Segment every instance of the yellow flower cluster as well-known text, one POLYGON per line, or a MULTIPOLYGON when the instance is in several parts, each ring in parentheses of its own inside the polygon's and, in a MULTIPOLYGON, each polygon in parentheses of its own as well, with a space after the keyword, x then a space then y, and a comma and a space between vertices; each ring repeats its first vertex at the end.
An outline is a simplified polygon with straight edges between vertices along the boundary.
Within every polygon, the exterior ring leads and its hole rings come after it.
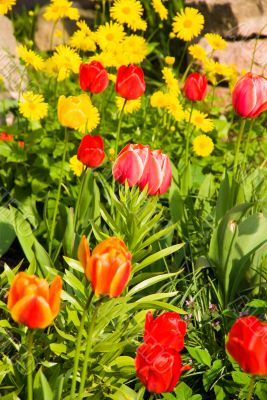
POLYGON ((70 72, 77 73, 79 72, 79 67, 82 61, 80 57, 73 49, 66 45, 60 45, 56 47, 54 54, 50 58, 46 60, 46 72, 50 75, 56 77, 59 82, 65 79, 69 76, 70 72))
POLYGON ((173 25, 173 33, 180 39, 186 41, 191 41, 193 38, 198 36, 202 30, 204 25, 204 18, 202 14, 196 9, 191 7, 187 7, 179 13, 174 17, 172 27, 173 25))
POLYGON ((24 62, 26 66, 32 66, 36 71, 41 70, 43 70, 45 65, 44 60, 37 54, 33 51, 29 49, 26 48, 26 46, 21 45, 17 47, 17 52, 20 59, 24 62))
POLYGON ((179 87, 179 83, 177 79, 175 77, 171 69, 167 67, 164 67, 162 71, 163 77, 164 80, 169 92, 175 96, 177 96, 178 95, 180 91, 179 87))
POLYGON ((161 91, 158 91, 153 93, 150 99, 150 103, 152 107, 157 108, 161 108, 165 109, 172 115, 174 119, 178 122, 182 121, 184 118, 184 112, 182 108, 181 104, 178 98, 174 95, 170 93, 165 93, 161 91))
POLYGON ((145 31, 147 27, 146 21, 142 19, 143 10, 143 6, 139 0, 115 0, 110 10, 110 14, 111 18, 115 20, 120 24, 125 24, 134 31, 141 30, 145 31))
POLYGON ((1 0, 0 3, 0 15, 4 15, 5 14, 9 11, 10 11, 13 6, 15 5, 16 1, 17 0, 1 0))
POLYGON ((74 48, 78 50, 81 50, 87 52, 92 52, 96 51, 96 45, 94 37, 94 34, 88 26, 85 21, 82 20, 77 22, 78 30, 76 30, 70 39, 69 45, 74 48))
POLYGON ((203 134, 196 137, 193 141, 193 150, 196 154, 197 156, 206 157, 210 155, 213 152, 214 148, 214 144, 211 138, 206 135, 203 134))
POLYGON ((51 4, 50 5, 46 7, 44 14, 44 18, 49 21, 51 20, 56 21, 61 18, 68 18, 72 20, 78 20, 79 18, 79 13, 78 9, 73 7, 71 1, 65 0, 51 0, 51 4))
POLYGON ((78 160, 77 155, 75 155, 69 159, 71 169, 75 175, 79 177, 82 173, 86 167, 82 162, 78 160))
MULTIPOLYGON (((213 121, 209 118, 207 118, 208 116, 207 114, 203 113, 198 110, 194 109, 191 116, 190 123, 196 127, 197 129, 202 131, 206 133, 212 131, 214 127, 213 121)), ((189 121, 190 113, 189 109, 188 111, 187 109, 184 114, 186 122, 187 121, 189 121)))
MULTIPOLYGON (((124 108, 124 113, 129 114, 134 113, 132 112, 138 111, 141 107, 141 98, 139 98, 135 100, 128 100, 125 105, 124 108)), ((125 101, 124 98, 117 96, 116 99, 116 105, 119 111, 121 111, 123 107, 125 101)))

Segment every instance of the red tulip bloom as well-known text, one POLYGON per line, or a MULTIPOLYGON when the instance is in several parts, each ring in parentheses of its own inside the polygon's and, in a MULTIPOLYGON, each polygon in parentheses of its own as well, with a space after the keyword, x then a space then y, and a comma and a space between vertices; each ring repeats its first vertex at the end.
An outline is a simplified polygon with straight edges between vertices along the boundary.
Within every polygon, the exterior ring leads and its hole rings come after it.
POLYGON ((101 136, 97 136, 85 135, 82 139, 77 153, 77 157, 82 163, 88 167, 92 168, 97 167, 102 164, 103 161, 105 156, 104 149, 104 142, 101 136))
POLYGON ((13 141, 14 139, 14 135, 10 134, 9 134, 6 132, 1 132, 0 135, 0 140, 7 141, 13 141))
POLYGON ((138 377, 150 392, 158 393, 159 394, 165 392, 171 392, 178 383, 182 371, 188 369, 188 367, 182 367, 181 357, 180 354, 171 348, 165 348, 157 344, 147 344, 145 343, 137 348, 137 355, 135 361, 136 372, 138 377))
POLYGON ((130 187, 137 184, 142 191, 147 186, 149 195, 164 194, 171 184, 172 174, 171 165, 168 156, 162 153, 161 150, 157 150, 151 151, 149 146, 147 146, 140 144, 128 144, 119 154, 113 166, 112 172, 115 180, 123 184, 127 181, 130 187))
POLYGON ((186 323, 181 319, 179 314, 175 312, 165 312, 159 316, 154 320, 151 312, 146 313, 146 318, 144 334, 144 342, 148 344, 158 344, 162 346, 172 348, 178 352, 182 350, 184 346, 184 338, 186 331, 186 323))
POLYGON ((122 65, 118 70, 116 82, 116 91, 119 95, 127 100, 133 100, 138 98, 144 94, 146 87, 144 79, 144 75, 143 70, 139 67, 135 65, 126 66, 122 65))
POLYGON ((207 86, 208 82, 206 76, 204 76, 198 73, 199 72, 195 72, 190 74, 189 75, 185 82, 183 91, 186 98, 191 101, 201 101, 205 98, 207 91, 207 86))
POLYGON ((250 72, 239 79, 235 86, 233 90, 232 97, 232 101, 235 112, 242 117, 249 118, 255 118, 264 111, 267 110, 267 79, 262 76, 257 75, 250 72))
POLYGON ((99 93, 104 91, 107 87, 109 82, 108 78, 108 74, 106 70, 100 62, 96 61, 93 61, 89 64, 81 64, 79 73, 80 85, 81 89, 85 91, 89 91, 92 93, 99 93))
POLYGON ((267 375, 267 323, 260 322, 256 317, 252 316, 239 318, 234 324, 231 329, 228 336, 228 340, 226 344, 226 348, 229 353, 246 373, 249 373, 255 375, 267 375))

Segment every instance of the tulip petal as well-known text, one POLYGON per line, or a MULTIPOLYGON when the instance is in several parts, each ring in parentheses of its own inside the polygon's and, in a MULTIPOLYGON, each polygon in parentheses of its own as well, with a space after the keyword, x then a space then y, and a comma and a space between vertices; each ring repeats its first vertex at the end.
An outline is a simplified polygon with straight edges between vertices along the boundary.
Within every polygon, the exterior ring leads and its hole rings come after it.
POLYGON ((62 289, 62 280, 60 276, 56 276, 53 281, 50 287, 49 296, 49 304, 52 314, 53 318, 55 318, 58 314, 60 310, 60 301, 62 289))
POLYGON ((85 235, 83 235, 81 240, 79 244, 78 251, 78 258, 82 265, 85 271, 90 258, 90 249, 85 235))
POLYGON ((123 184, 127 181, 130 187, 134 185, 138 182, 142 175, 143 171, 143 164, 141 158, 134 151, 128 151, 121 154, 116 160, 113 166, 112 171, 115 180, 123 184))
POLYGON ((159 188, 159 194, 161 194, 165 193, 168 189, 171 183, 172 179, 172 173, 171 164, 169 159, 165 154, 162 168, 162 173, 163 177, 162 182, 159 188))
POLYGON ((49 305, 42 297, 38 296, 25 296, 15 304, 11 311, 11 315, 14 320, 27 326, 32 329, 36 329, 45 328, 50 325, 53 320, 52 312, 51 311, 49 305))
POLYGON ((118 297, 124 289, 125 288, 130 277, 131 269, 131 265, 130 260, 119 267, 116 272, 111 282, 109 293, 110 298, 111 297, 118 297))

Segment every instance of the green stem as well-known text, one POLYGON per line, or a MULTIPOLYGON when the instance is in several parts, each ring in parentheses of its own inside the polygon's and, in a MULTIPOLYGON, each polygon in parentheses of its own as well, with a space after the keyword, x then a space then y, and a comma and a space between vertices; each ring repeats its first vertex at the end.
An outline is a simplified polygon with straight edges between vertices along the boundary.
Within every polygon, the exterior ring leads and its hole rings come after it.
POLYGON ((242 119, 238 136, 236 146, 234 160, 234 164, 233 169, 234 175, 236 174, 236 170, 237 168, 239 155, 240 147, 241 142, 245 126, 246 122, 246 119, 242 119))
POLYGON ((87 373, 89 357, 92 345, 92 338, 94 327, 96 315, 96 310, 95 310, 90 324, 88 329, 87 336, 86 350, 85 351, 83 367, 82 371, 80 387, 79 391, 78 400, 81 400, 83 397, 83 393, 87 375, 89 375, 87 373))
POLYGON ((29 330, 28 333, 28 339, 27 337, 28 345, 28 349, 27 368, 27 400, 33 400, 33 388, 32 369, 32 355, 33 335, 33 331, 29 330))
POLYGON ((80 352, 81 350, 81 342, 84 325, 87 314, 94 294, 93 290, 88 298, 88 299, 83 312, 77 338, 75 355, 74 362, 72 378, 72 383, 71 387, 70 400, 74 400, 75 398, 76 383, 77 377, 78 368, 80 352))
POLYGON ((249 130, 247 136, 245 147, 244 154, 244 160, 246 160, 246 158, 247 154, 250 141, 251 138, 252 128, 255 120, 253 119, 250 120, 249 130))
POLYGON ((49 256, 51 256, 53 245, 54 236, 55 230, 56 220, 58 209, 60 199, 61 189, 64 173, 64 167, 66 156, 68 140, 68 133, 67 128, 65 128, 64 147, 62 159, 61 169, 57 193, 55 206, 53 216, 51 229, 49 241, 49 256))
POLYGON ((81 198, 83 192, 84 186, 86 180, 87 172, 88 168, 86 167, 82 173, 82 174, 80 182, 78 196, 77 201, 75 206, 74 219, 74 225, 75 233, 77 230, 76 224, 77 225, 78 212, 80 208, 80 204, 81 198))
POLYGON ((178 69, 178 74, 179 74, 182 64, 183 60, 189 45, 190 44, 186 43, 183 50, 178 66, 177 71, 178 69))
POLYGON ((248 394, 247 399, 247 400, 251 400, 252 398, 253 393, 254 389, 255 380, 255 376, 252 376, 250 381, 248 394))
POLYGON ((49 47, 51 52, 53 49, 53 40, 56 26, 59 20, 58 18, 54 23, 52 28, 50 38, 50 42, 49 47))
POLYGON ((124 103, 120 113, 119 118, 118 126, 116 135, 115 150, 115 158, 117 155, 119 143, 119 139, 120 135, 121 125, 122 121, 123 113, 127 100, 126 98, 124 101, 124 103))
POLYGON ((185 159, 186 168, 188 164, 189 154, 189 149, 190 133, 189 135, 190 124, 192 116, 194 105, 193 101, 192 103, 191 101, 191 106, 189 118, 187 125, 186 134, 186 144, 185 159))
POLYGON ((186 69, 182 77, 181 82, 181 83, 185 83, 184 82, 191 67, 193 63, 192 62, 190 63, 189 64, 186 69))

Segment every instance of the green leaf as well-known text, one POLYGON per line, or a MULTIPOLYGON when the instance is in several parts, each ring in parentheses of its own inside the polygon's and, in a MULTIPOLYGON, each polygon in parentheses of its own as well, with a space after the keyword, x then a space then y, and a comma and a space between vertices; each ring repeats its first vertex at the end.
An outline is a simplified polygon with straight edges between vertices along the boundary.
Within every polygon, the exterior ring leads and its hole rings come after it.
POLYGON ((177 275, 183 271, 181 270, 176 273, 172 273, 164 274, 159 275, 145 280, 135 286, 127 293, 126 297, 130 297, 135 294, 144 289, 164 280, 168 279, 177 275))
POLYGON ((0 207, 0 257, 2 257, 10 247, 14 240, 16 236, 16 234, 13 226, 11 222, 10 221, 12 217, 12 214, 9 209, 4 207, 0 207))
POLYGON ((45 376, 41 370, 40 373, 40 378, 42 390, 43 396, 43 400, 52 400, 53 398, 53 393, 49 384, 45 376))
POLYGON ((135 273, 141 270, 151 264, 152 264, 160 259, 169 255, 180 250, 184 245, 184 243, 179 244, 175 245, 174 245, 159 251, 160 252, 153 253, 155 254, 149 256, 145 259, 138 265, 134 267, 134 273, 135 273))
POLYGON ((237 371, 233 371, 231 375, 232 375, 233 381, 238 384, 244 386, 249 384, 250 382, 250 376, 247 374, 243 372, 237 371))
POLYGON ((175 390, 176 398, 180 400, 189 400, 191 397, 193 392, 192 390, 186 383, 182 382, 180 383, 179 383, 175 390))
POLYGON ((55 353, 56 355, 60 355, 62 353, 66 353, 67 349, 66 345, 62 343, 52 343, 48 346, 50 346, 51 351, 55 353))
POLYGON ((202 364, 204 364, 210 367, 211 365, 211 357, 208 351, 206 350, 201 349, 187 346, 186 347, 191 357, 199 363, 202 364))
POLYGON ((203 384, 205 391, 207 391, 209 390, 211 386, 218 377, 223 367, 223 364, 221 360, 216 360, 212 365, 211 369, 206 371, 203 375, 203 384))

